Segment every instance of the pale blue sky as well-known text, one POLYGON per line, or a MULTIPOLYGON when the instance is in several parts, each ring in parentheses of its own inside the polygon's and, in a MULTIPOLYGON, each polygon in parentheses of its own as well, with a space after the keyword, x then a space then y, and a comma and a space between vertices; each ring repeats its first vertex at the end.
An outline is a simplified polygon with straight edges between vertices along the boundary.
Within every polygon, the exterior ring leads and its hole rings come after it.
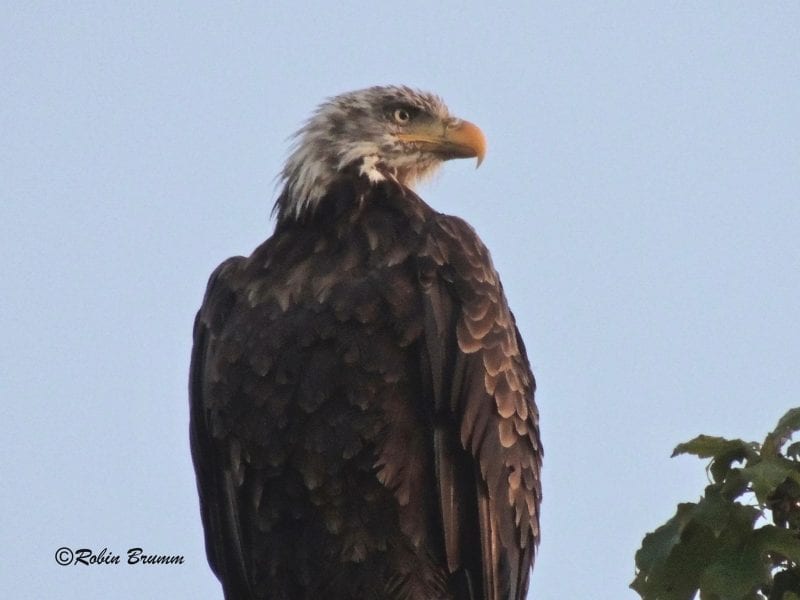
POLYGON ((211 269, 229 255, 248 253, 272 231, 268 216, 289 136, 323 97, 372 84, 403 83, 438 92, 456 113, 481 125, 489 140, 489 155, 479 171, 466 161, 447 164, 442 175, 419 191, 433 207, 471 221, 491 250, 534 364, 545 447, 543 540, 532 582, 532 598, 632 599, 633 557, 643 535, 671 516, 676 502, 697 499, 705 482, 702 462, 668 458, 674 445, 702 432, 757 439, 800 397, 800 4, 616 2, 590 6, 566 2, 491 4, 361 2, 337 4, 205 3, 60 3, 4 2, 0 7, 0 331, 0 392, 3 410, 0 512, 0 588, 13 598, 221 598, 219 588, 206 563, 188 444, 186 383, 192 322, 211 269), (187 563, 170 567, 59 567, 52 556, 59 546, 183 554, 187 563))

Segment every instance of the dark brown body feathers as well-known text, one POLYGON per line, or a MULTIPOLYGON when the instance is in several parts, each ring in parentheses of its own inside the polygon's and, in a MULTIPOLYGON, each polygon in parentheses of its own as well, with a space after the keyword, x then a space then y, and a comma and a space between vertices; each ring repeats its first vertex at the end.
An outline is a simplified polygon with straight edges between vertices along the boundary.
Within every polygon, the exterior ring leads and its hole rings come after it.
POLYGON ((521 340, 488 253, 469 225, 458 219, 438 214, 408 190, 390 180, 373 185, 353 174, 333 187, 315 215, 303 222, 283 220, 273 235, 248 258, 231 258, 215 270, 196 320, 190 384, 192 446, 209 560, 229 599, 309 599, 507 600, 524 598, 539 532, 541 449, 533 394, 535 385, 521 340))

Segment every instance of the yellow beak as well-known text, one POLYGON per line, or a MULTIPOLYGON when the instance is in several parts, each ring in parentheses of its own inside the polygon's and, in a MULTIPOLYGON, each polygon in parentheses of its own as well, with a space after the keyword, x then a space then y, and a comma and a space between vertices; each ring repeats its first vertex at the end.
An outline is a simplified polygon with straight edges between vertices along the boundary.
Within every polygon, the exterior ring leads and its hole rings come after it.
POLYGON ((457 158, 468 158, 477 157, 477 167, 482 163, 486 152, 486 139, 480 128, 468 121, 456 119, 450 119, 443 122, 439 121, 423 123, 416 126, 411 126, 407 131, 397 134, 398 139, 420 145, 423 149, 440 155, 446 160, 457 158))

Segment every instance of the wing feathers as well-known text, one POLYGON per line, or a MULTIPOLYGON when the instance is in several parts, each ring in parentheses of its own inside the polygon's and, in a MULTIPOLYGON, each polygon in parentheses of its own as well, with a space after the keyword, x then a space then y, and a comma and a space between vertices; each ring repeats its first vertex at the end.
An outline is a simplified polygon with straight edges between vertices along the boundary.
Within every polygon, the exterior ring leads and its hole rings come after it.
POLYGON ((539 535, 538 518, 541 456, 538 428, 538 414, 533 403, 534 381, 527 358, 488 252, 468 225, 459 219, 440 216, 432 225, 425 254, 422 260, 424 274, 426 346, 435 405, 453 425, 436 432, 435 447, 447 562, 450 571, 471 565, 471 580, 480 582, 484 600, 520 600, 526 592, 534 547, 539 535), (463 543, 464 532, 478 527, 480 535, 480 550, 463 543), (457 499, 475 497, 474 512, 468 511, 457 499))
POLYGON ((207 386, 218 380, 215 368, 207 363, 208 349, 213 342, 214 332, 221 327, 231 308, 231 295, 224 278, 243 257, 234 257, 222 263, 211 275, 203 304, 195 320, 193 347, 190 370, 190 438, 193 460, 195 466, 207 552, 212 568, 224 585, 226 598, 240 598, 250 594, 240 524, 238 489, 243 479, 238 442, 228 447, 229 462, 222 463, 219 449, 215 447, 216 433, 208 428, 208 411, 207 386))

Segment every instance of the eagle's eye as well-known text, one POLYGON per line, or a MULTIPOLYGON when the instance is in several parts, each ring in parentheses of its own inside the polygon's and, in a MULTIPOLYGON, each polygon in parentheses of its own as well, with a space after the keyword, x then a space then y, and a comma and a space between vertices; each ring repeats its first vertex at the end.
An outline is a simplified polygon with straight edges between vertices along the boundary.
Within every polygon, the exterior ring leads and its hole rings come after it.
POLYGON ((410 112, 406 109, 402 108, 396 108, 393 113, 393 117, 396 122, 400 124, 404 124, 408 122, 411 118, 410 112))

